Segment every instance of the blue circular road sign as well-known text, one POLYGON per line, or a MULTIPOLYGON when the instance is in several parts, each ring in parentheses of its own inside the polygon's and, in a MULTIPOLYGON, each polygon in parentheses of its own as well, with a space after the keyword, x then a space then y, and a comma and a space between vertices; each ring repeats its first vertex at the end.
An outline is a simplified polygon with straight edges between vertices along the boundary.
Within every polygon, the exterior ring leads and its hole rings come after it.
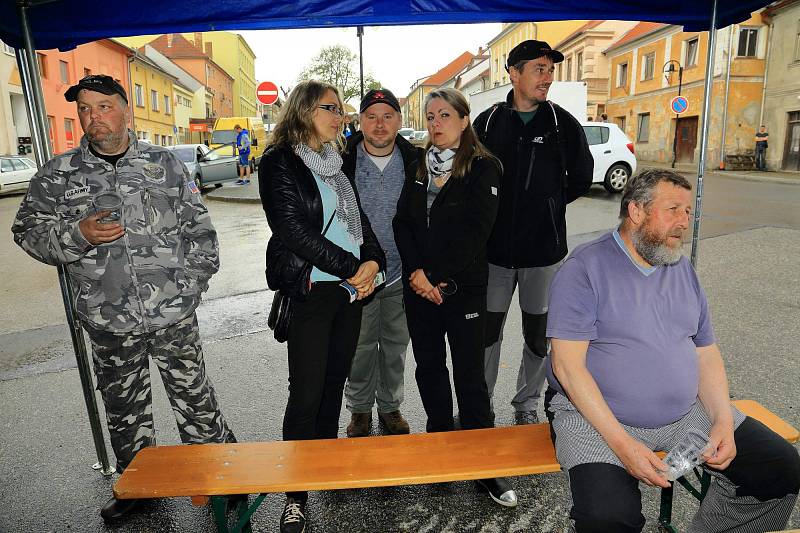
POLYGON ((688 100, 683 96, 676 96, 671 100, 670 104, 670 108, 674 114, 682 114, 688 110, 688 100))

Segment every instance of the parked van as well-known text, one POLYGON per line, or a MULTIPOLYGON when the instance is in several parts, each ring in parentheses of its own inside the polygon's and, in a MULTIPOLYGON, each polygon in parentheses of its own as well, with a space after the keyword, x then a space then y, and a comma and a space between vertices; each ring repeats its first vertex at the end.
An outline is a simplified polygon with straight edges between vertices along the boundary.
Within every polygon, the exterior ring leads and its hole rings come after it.
MULTIPOLYGON (((215 123, 211 138, 210 145, 212 149, 217 148, 223 145, 235 145, 237 134, 234 129, 237 124, 243 128, 248 130, 251 142, 250 157, 250 165, 252 170, 255 170, 261 157, 267 146, 267 137, 262 119, 258 117, 227 117, 223 118, 218 118, 215 123)), ((232 149, 230 153, 226 150, 218 150, 219 155, 237 155, 232 149)))

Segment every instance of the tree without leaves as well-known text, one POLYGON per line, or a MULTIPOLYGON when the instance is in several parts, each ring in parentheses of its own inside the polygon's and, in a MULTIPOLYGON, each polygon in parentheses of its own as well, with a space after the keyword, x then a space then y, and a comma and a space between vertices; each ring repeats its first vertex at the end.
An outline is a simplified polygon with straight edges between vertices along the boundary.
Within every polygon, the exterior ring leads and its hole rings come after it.
MULTIPOLYGON (((346 47, 341 45, 336 45, 322 48, 318 55, 312 59, 311 64, 304 69, 299 76, 299 80, 314 79, 326 82, 338 87, 345 103, 354 98, 360 98, 360 82, 358 70, 358 56, 346 47)), ((367 73, 364 78, 366 91, 372 88, 380 88, 380 83, 367 73)))

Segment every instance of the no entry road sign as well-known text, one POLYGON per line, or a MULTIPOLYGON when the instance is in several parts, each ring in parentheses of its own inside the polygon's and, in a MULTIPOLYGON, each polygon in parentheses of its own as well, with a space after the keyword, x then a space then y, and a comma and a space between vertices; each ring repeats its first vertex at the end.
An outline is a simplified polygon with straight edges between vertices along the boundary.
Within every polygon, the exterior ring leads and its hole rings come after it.
POLYGON ((256 96, 259 102, 266 105, 270 105, 276 102, 278 98, 278 87, 272 82, 268 81, 264 81, 257 86, 256 92, 256 96))
POLYGON ((688 109, 688 100, 683 96, 676 96, 671 100, 670 104, 670 108, 672 112, 679 115, 687 111, 688 109))

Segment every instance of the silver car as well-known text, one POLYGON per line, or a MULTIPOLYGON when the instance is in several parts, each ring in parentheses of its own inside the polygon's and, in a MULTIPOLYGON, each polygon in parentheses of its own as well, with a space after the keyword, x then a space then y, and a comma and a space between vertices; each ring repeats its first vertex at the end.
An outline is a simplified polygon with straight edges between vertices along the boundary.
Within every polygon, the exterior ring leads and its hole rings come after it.
POLYGON ((0 156, 0 195, 7 192, 22 191, 27 190, 30 180, 37 171, 37 167, 35 163, 26 157, 8 156, 0 156))
POLYGON ((230 154, 230 145, 224 145, 212 150, 204 144, 183 144, 167 147, 186 165, 198 188, 213 185, 220 186, 225 182, 236 181, 239 177, 238 173, 237 158, 231 155, 224 155, 226 151, 230 154))

